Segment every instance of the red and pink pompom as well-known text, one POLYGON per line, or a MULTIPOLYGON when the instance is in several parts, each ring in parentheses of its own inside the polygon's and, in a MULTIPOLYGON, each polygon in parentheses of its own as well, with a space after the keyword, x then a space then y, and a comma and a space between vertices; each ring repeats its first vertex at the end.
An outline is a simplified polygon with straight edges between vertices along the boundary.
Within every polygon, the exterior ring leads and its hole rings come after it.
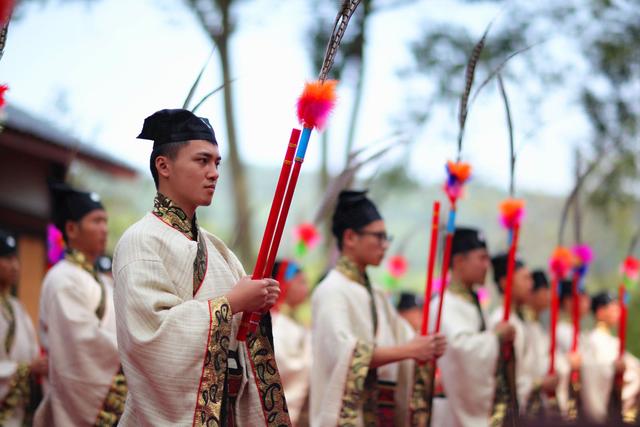
POLYGON ((632 256, 627 256, 623 262, 621 268, 623 276, 634 282, 636 282, 640 277, 640 260, 632 256))
POLYGON ((52 224, 47 224, 47 250, 49 266, 55 265, 56 263, 64 258, 64 254, 65 246, 63 236, 60 230, 52 224))
POLYGON ((499 207, 500 213, 500 222, 502 226, 508 229, 512 229, 520 225, 525 213, 525 200, 509 198, 500 203, 499 207))
POLYGON ((574 255, 569 249, 565 247, 559 246, 554 251, 551 257, 549 265, 552 272, 559 280, 565 278, 573 266, 574 264, 574 255))
POLYGON ((448 161, 446 165, 447 179, 444 186, 444 190, 452 204, 454 204, 462 195, 464 185, 471 175, 471 165, 463 162, 456 162, 448 161))
POLYGON ((303 92, 299 98, 297 104, 297 113, 299 121, 305 128, 317 128, 319 131, 323 129, 329 116, 335 105, 336 101, 336 89, 337 81, 334 80, 317 81, 306 83, 303 92))
POLYGON ((2 108, 6 105, 6 101, 5 94, 9 89, 8 85, 7 84, 4 84, 0 85, 0 108, 2 108))
POLYGON ((387 264, 387 270, 384 277, 384 282, 388 290, 392 291, 396 291, 399 287, 400 281, 407 272, 408 268, 408 262, 406 258, 402 255, 394 255, 388 259, 387 264))

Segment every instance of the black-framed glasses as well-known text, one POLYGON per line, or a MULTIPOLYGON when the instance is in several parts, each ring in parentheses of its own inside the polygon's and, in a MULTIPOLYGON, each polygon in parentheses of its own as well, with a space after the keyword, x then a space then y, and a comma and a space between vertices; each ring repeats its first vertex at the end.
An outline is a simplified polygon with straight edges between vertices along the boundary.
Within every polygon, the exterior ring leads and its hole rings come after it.
POLYGON ((385 242, 389 243, 393 241, 393 236, 389 235, 384 231, 379 232, 365 231, 357 231, 355 232, 359 235, 370 235, 376 237, 380 243, 385 243, 385 242))

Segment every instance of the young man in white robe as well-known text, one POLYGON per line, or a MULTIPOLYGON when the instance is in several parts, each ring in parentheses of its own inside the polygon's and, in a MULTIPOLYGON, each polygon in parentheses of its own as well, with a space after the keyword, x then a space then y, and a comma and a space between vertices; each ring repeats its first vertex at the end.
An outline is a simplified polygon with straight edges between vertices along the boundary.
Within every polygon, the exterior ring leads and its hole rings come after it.
POLYGON ((139 138, 154 141, 150 162, 150 169, 158 191, 154 201, 154 208, 125 232, 116 248, 113 262, 118 343, 129 390, 125 412, 120 422, 121 426, 218 425, 231 426, 290 425, 289 418, 271 342, 269 310, 279 295, 278 283, 274 279, 251 280, 236 257, 221 240, 197 225, 196 208, 211 205, 219 174, 220 154, 213 129, 207 120, 196 116, 188 110, 160 110, 146 119, 139 138), (259 328, 244 341, 235 339, 244 311, 264 313, 259 328))
POLYGON ((585 409, 592 419, 598 422, 603 422, 608 420, 613 422, 620 421, 624 418, 627 423, 635 420, 637 408, 635 404, 640 390, 640 364, 637 358, 627 352, 620 359, 619 354, 620 341, 611 331, 619 326, 620 310, 618 302, 607 292, 602 292, 592 296, 591 308, 597 325, 587 336, 592 354, 591 357, 594 362, 589 371, 585 373, 584 385, 586 394, 584 401, 585 409), (614 382, 617 375, 622 375, 623 380, 621 395, 614 396, 614 382))
POLYGON ((65 257, 50 269, 45 276, 40 298, 40 341, 49 358, 49 381, 44 399, 38 408, 34 421, 34 426, 115 425, 122 413, 126 396, 126 382, 122 374, 116 338, 112 283, 108 277, 97 272, 95 262, 105 251, 107 240, 107 215, 97 194, 78 191, 64 184, 56 184, 52 186, 53 205, 53 222, 62 233, 66 246, 65 257))
MULTIPOLYGON (((548 353, 548 347, 544 348, 543 340, 540 336, 541 330, 537 330, 539 325, 533 318, 527 307, 532 295, 534 287, 534 280, 532 274, 522 260, 516 258, 514 268, 512 286, 510 323, 515 327, 516 335, 514 343, 515 357, 515 384, 520 414, 526 418, 528 409, 532 410, 532 406, 541 403, 542 393, 546 394, 556 391, 558 384, 558 375, 548 375, 541 365, 549 358, 543 356, 548 353)), ((500 293, 504 294, 507 276, 508 260, 507 254, 502 254, 492 258, 493 277, 500 293)), ((501 305, 493 311, 490 320, 490 326, 497 325, 503 318, 505 308, 501 305)), ((532 419, 540 414, 531 414, 532 419)))
POLYGON ((301 268, 295 261, 288 259, 282 259, 275 263, 272 276, 280 285, 281 294, 271 312, 275 355, 286 397, 290 417, 293 425, 303 427, 309 424, 309 388, 311 364, 311 336, 309 328, 302 325, 293 317, 298 307, 306 301, 309 291, 309 287, 306 276, 301 268))
MULTIPOLYGON (((500 322, 493 328, 487 328, 488 319, 480 305, 479 300, 474 288, 484 283, 490 260, 485 239, 480 231, 470 228, 457 228, 453 236, 451 258, 451 279, 444 294, 441 331, 447 338, 448 346, 446 352, 438 361, 441 377, 443 393, 434 398, 433 426, 475 427, 487 427, 494 418, 498 424, 505 414, 494 403, 496 392, 496 380, 495 373, 498 366, 501 345, 513 343, 515 336, 515 327, 507 322, 500 322)), ((435 314, 431 319, 435 324, 435 315, 438 309, 439 297, 432 299, 430 312, 435 314)))
MULTIPOLYGON (((585 411, 584 403, 586 388, 581 384, 592 368, 593 362, 591 347, 586 333, 581 329, 578 335, 578 344, 577 351, 572 351, 574 330, 572 317, 574 300, 573 302, 572 280, 562 280, 559 286, 559 305, 558 322, 556 332, 556 347, 561 359, 567 360, 569 365, 569 373, 565 376, 561 376, 558 395, 561 408, 566 419, 570 421, 584 421, 588 416, 585 411)), ((589 312, 591 300, 589 296, 581 286, 578 286, 578 308, 582 321, 589 312)))
POLYGON ((21 303, 11 295, 11 288, 17 283, 20 267, 17 255, 17 245, 14 236, 0 229, 0 415, 0 425, 7 427, 20 427, 24 425, 31 425, 35 402, 41 395, 39 380, 47 374, 48 364, 47 358, 41 355, 32 321, 21 303))
POLYGON ((381 264, 389 241, 384 222, 376 207, 363 191, 343 191, 339 196, 332 220, 332 232, 337 241, 340 257, 336 265, 318 285, 312 295, 312 330, 311 427, 354 426, 398 426, 419 425, 417 419, 425 415, 426 407, 424 383, 420 381, 427 365, 422 368, 417 364, 439 357, 447 344, 442 336, 418 336, 398 314, 382 291, 372 286, 366 268, 381 264))

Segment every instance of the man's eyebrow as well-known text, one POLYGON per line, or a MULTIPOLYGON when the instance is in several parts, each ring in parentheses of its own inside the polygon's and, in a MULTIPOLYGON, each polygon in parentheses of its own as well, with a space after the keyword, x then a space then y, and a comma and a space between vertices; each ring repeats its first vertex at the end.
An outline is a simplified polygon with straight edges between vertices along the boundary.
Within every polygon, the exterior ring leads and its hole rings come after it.
MULTIPOLYGON (((202 156, 208 159, 210 159, 214 158, 214 155, 211 153, 207 151, 196 152, 195 156, 202 156)), ((219 155, 214 159, 217 161, 221 161, 222 157, 219 155)))

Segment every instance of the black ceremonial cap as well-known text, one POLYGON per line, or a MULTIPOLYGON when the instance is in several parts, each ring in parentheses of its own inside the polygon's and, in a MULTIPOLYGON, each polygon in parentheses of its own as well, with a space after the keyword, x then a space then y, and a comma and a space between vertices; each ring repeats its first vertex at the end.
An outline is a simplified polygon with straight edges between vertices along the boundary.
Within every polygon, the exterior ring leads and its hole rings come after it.
POLYGON ((598 309, 607 305, 615 301, 615 299, 609 292, 603 291, 592 295, 591 302, 591 309, 594 315, 598 309))
MULTIPOLYGON (((572 280, 563 280, 560 283, 560 287, 559 298, 560 302, 566 298, 571 298, 572 296, 572 280)), ((585 294, 584 288, 583 290, 581 286, 578 286, 578 293, 581 294, 585 294)))
POLYGON ((358 230, 373 222, 382 218, 375 205, 366 195, 367 191, 349 191, 341 191, 338 197, 338 201, 332 219, 332 232, 336 238, 340 239, 346 229, 358 230))
POLYGON ((410 292, 400 292, 399 299, 396 307, 399 312, 415 308, 419 308, 422 307, 423 303, 422 299, 415 294, 410 292))
POLYGON ((94 193, 85 192, 76 190, 66 184, 60 183, 50 184, 53 202, 52 219, 56 227, 63 232, 67 221, 78 221, 91 212, 98 209, 105 210, 98 195, 94 193))
POLYGON ((536 270, 532 272, 532 276, 534 284, 533 285, 533 290, 535 291, 539 289, 548 289, 550 286, 547 275, 546 274, 543 270, 536 270))
MULTIPOLYGON (((499 280, 507 276, 508 260, 508 254, 500 254, 495 256, 491 260, 494 280, 496 284, 499 284, 499 280)), ((515 261, 514 271, 524 266, 523 260, 517 259, 515 261)))
POLYGON ((14 236, 4 230, 0 230, 0 257, 4 257, 8 256, 13 255, 17 252, 17 242, 14 236))
POLYGON ((182 109, 163 109, 153 114, 145 119, 142 130, 137 138, 150 140, 154 141, 154 148, 163 144, 193 140, 205 140, 217 145, 214 131, 208 120, 208 119, 197 116, 188 110, 182 109))
POLYGON ((466 253, 476 249, 482 248, 486 249, 487 246, 485 238, 482 232, 476 229, 470 228, 456 228, 452 240, 452 245, 451 256, 462 253, 466 253))

